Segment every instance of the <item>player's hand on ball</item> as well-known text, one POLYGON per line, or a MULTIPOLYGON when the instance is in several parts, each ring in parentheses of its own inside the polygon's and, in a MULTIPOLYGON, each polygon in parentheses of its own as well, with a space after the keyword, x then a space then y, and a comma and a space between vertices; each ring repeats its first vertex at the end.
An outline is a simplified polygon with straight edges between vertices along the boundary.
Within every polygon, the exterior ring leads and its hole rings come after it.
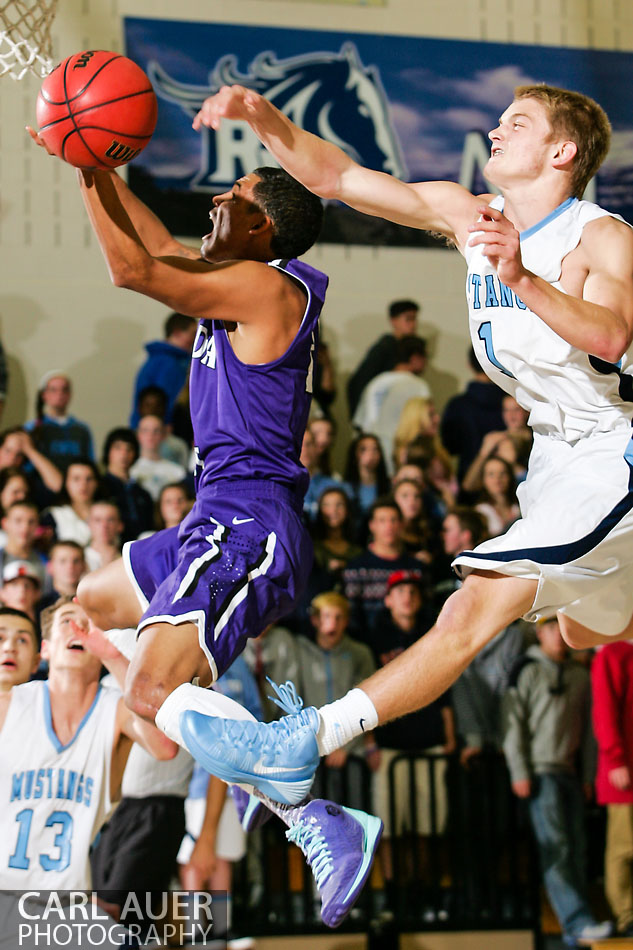
MULTIPOLYGON (((45 150, 50 157, 58 157, 54 151, 50 148, 38 132, 29 126, 26 126, 26 130, 36 145, 37 145, 45 150)), ((88 184, 90 185, 92 173, 97 170, 87 167, 83 168, 77 168, 77 172, 85 178, 88 184)))
POLYGON ((26 130, 36 145, 45 149, 49 155, 55 157, 53 151, 48 147, 46 143, 36 130, 30 126, 26 125, 26 130))
POLYGON ((198 131, 204 125, 217 131, 223 118, 237 120, 247 120, 255 113, 257 105, 261 98, 255 91, 239 85, 224 86, 214 95, 206 99, 193 121, 193 128, 198 131))

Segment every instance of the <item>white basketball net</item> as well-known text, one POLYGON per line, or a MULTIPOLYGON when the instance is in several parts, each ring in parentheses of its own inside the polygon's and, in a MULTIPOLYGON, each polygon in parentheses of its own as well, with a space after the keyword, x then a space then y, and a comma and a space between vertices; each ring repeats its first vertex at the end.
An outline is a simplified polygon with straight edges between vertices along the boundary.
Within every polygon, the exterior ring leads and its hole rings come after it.
POLYGON ((54 64, 51 55, 50 29, 59 0, 0 0, 0 75, 7 73, 14 79, 20 80, 28 70, 42 79, 52 70, 54 64))

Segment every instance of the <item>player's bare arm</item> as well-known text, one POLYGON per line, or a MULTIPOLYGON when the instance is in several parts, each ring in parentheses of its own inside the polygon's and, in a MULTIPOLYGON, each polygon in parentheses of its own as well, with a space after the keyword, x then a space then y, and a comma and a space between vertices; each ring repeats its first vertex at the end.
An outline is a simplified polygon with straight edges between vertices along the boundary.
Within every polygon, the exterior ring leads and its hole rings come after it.
MULTIPOLYGON (((112 171, 105 173, 110 175, 121 202, 134 222, 136 228, 143 242, 150 252, 155 255, 171 255, 188 257, 196 259, 199 255, 196 249, 185 246, 176 240, 152 211, 132 193, 125 182, 113 169, 112 171)), ((50 156, 56 157, 39 134, 30 126, 26 126, 26 130, 35 144, 47 151, 50 156)))
POLYGON ((478 208, 478 218, 469 227, 471 234, 470 245, 483 245, 485 254, 496 268, 499 279, 514 291, 534 313, 572 346, 609 362, 617 362, 633 340, 633 229, 609 216, 587 224, 577 248, 569 254, 563 263, 561 282, 565 293, 525 268, 521 256, 519 232, 508 218, 496 209, 483 205, 478 208))
POLYGON ((174 758, 178 752, 178 746, 174 743, 152 723, 142 719, 130 710, 125 704, 125 700, 121 697, 118 704, 115 722, 115 731, 112 751, 110 785, 112 797, 116 797, 119 792, 132 743, 136 742, 147 752, 159 761, 166 761, 174 758))
POLYGON ((117 712, 117 726, 118 734, 116 735, 114 752, 116 749, 116 742, 122 742, 124 737, 140 745, 155 758, 161 760, 169 760, 175 757, 178 752, 177 744, 168 739, 165 735, 152 724, 141 718, 131 711, 125 704, 122 697, 117 712))
MULTIPOLYGON (((172 309, 197 318, 216 318, 232 322, 259 321, 268 325, 279 318, 279 304, 292 296, 296 302, 291 308, 296 313, 297 290, 285 290, 286 279, 273 273, 264 263, 253 261, 235 261, 213 264, 201 259, 199 253, 178 243, 147 207, 133 195, 119 176, 115 172, 81 169, 77 173, 84 202, 107 263, 112 282, 117 286, 137 291, 158 300, 172 309), (152 254, 143 237, 148 235, 151 246, 171 253, 167 254, 152 254), (253 299, 259 300, 259 307, 252 308, 253 299), (238 276, 233 269, 237 267, 242 268, 238 276)), ((32 128, 27 129, 35 142, 47 150, 45 144, 32 128)), ((284 352, 292 338, 293 332, 285 346, 266 359, 275 359, 284 352)))
POLYGON ((121 201, 109 172, 79 172, 81 193, 108 267, 111 279, 115 285, 145 294, 173 309, 196 318, 214 318, 236 323, 252 321, 275 326, 280 318, 279 307, 294 298, 293 311, 297 311, 295 292, 287 290, 288 280, 263 263, 255 260, 242 260, 212 264, 205 260, 180 257, 155 257, 149 253, 121 201), (252 307, 255 299, 258 307, 252 307))
MULTIPOLYGON (((178 746, 152 724, 139 718, 126 707, 122 697, 118 703, 113 742, 111 776, 111 787, 114 792, 119 788, 129 751, 132 742, 137 742, 150 754, 160 760, 169 760, 177 754, 178 746)), ((74 636, 89 652, 98 657, 117 681, 118 685, 123 689, 129 664, 128 660, 107 638, 101 630, 92 624, 71 620, 74 636)))
POLYGON ((245 121, 280 164, 296 179, 322 198, 339 200, 362 212, 415 228, 440 232, 462 245, 467 236, 466 230, 473 216, 476 200, 464 187, 452 182, 428 182, 407 184, 387 174, 364 168, 355 162, 341 149, 296 126, 271 103, 257 93, 242 86, 225 86, 216 94, 205 101, 193 124, 198 131, 203 124, 217 130, 223 118, 245 121))
POLYGON ((190 890, 201 890, 208 886, 217 865, 216 844, 217 830, 229 786, 211 774, 207 788, 205 814, 202 825, 188 863, 180 867, 180 878, 183 888, 190 890))
POLYGON ((117 172, 113 171, 108 173, 111 177, 120 200, 130 217, 144 245, 153 256, 177 256, 195 259, 199 258, 199 249, 187 246, 176 240, 160 220, 129 188, 126 183, 117 172))

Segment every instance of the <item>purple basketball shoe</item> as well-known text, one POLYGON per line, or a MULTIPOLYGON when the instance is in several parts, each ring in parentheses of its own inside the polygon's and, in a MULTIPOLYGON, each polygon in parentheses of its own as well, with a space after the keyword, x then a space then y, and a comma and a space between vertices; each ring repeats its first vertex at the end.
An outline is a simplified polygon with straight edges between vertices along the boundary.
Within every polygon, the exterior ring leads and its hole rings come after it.
POLYGON ((269 810, 261 799, 254 795, 249 793, 238 785, 231 785, 230 790, 242 828, 248 833, 260 827, 264 824, 273 816, 273 812, 269 810))
POLYGON ((369 875, 383 827, 382 821, 378 818, 358 810, 338 806, 328 800, 314 799, 304 806, 286 833, 286 837, 301 848, 313 873, 322 900, 321 915, 323 922, 330 928, 339 926, 351 910, 369 875))

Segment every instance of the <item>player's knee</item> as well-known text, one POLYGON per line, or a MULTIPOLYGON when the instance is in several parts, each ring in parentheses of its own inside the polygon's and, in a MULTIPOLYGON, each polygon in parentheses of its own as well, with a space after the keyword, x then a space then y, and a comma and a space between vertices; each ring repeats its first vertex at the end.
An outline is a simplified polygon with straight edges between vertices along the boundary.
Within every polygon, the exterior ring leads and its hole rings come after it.
POLYGON ((136 671, 131 666, 125 681, 124 700, 128 708, 137 715, 144 719, 153 722, 160 707, 166 698, 170 691, 161 688, 160 684, 156 682, 149 672, 141 669, 136 671))
POLYGON ((118 562, 89 573, 80 581, 77 593, 78 601, 95 624, 102 629, 113 627, 136 627, 140 611, 135 594, 131 599, 126 580, 119 567, 113 568, 118 562))
POLYGON ((127 707, 146 720, 153 721, 159 709, 170 694, 184 681, 171 667, 169 663, 161 663, 155 652, 146 651, 142 636, 126 673, 124 696, 127 707))
POLYGON ((98 612, 101 598, 99 590, 100 586, 91 573, 87 573, 80 581, 77 590, 77 599, 81 607, 85 610, 89 617, 93 617, 98 612))
POLYGON ((595 645, 586 637, 577 633, 567 632, 563 634, 563 639, 569 648, 573 650, 585 650, 595 645))
POLYGON ((473 657, 498 631, 493 621, 492 612, 484 608, 479 590, 466 584, 448 597, 435 624, 445 639, 447 649, 456 657, 473 657))
MULTIPOLYGON (((610 640, 611 639, 597 633, 563 614, 558 614, 558 620, 561 634, 568 647, 575 650, 584 650, 592 648, 610 640)), ((613 639, 622 639, 625 631, 618 637, 614 637, 613 639)))
POLYGON ((468 588, 462 587, 449 596, 444 604, 437 621, 438 625, 448 633, 462 634, 468 639, 477 614, 477 605, 473 601, 473 596, 468 588))

